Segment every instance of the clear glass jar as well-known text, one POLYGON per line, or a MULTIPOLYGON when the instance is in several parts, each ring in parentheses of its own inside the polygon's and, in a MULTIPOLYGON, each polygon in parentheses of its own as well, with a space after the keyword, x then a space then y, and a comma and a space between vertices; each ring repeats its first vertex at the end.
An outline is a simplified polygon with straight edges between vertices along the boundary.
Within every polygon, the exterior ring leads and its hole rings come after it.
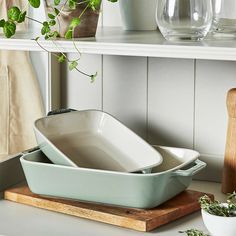
POLYGON ((222 37, 223 36, 236 37, 236 0, 213 0, 213 20, 211 32, 213 33, 213 35, 222 37))
POLYGON ((211 26, 213 14, 212 13, 212 0, 158 0, 157 5, 156 18, 158 26, 165 39, 170 40, 192 40, 196 41, 201 40, 207 35, 211 26))

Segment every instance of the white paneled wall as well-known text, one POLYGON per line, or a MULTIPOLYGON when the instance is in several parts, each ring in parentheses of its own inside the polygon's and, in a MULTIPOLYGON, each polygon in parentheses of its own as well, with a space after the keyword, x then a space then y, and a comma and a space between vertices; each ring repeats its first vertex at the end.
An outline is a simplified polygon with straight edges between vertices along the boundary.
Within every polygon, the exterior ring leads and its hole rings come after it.
POLYGON ((148 141, 153 144, 157 144, 169 146, 176 146, 188 148, 193 148, 193 136, 194 98, 194 60, 169 59, 149 58, 148 83, 148 141))
POLYGON ((147 59, 142 57, 132 57, 110 56, 104 56, 103 63, 103 109, 117 117, 118 119, 137 133, 146 139, 146 126, 147 122, 146 118, 147 104, 147 59))
POLYGON ((227 120, 226 95, 228 90, 236 86, 236 62, 210 61, 204 61, 200 60, 202 61, 197 61, 196 80, 196 101, 195 124, 196 135, 195 138, 195 148, 202 153, 212 154, 217 155, 224 155, 227 120))
MULTIPOLYGON (((137 133, 148 140, 152 144, 156 144, 192 148, 202 153, 201 158, 209 164, 207 169, 198 176, 204 179, 221 180, 227 121, 227 115, 225 102, 227 91, 236 85, 236 62, 197 60, 170 59, 135 57, 83 55, 80 63, 81 69, 91 73, 98 71, 98 79, 93 85, 84 77, 75 72, 69 72, 66 67, 62 68, 63 81, 62 88, 63 106, 84 109, 92 108, 105 110, 119 119, 137 133)), ((121 22, 118 5, 103 1, 103 6, 101 23, 105 26, 121 26, 121 22)), ((77 55, 71 53, 71 58, 77 55)))

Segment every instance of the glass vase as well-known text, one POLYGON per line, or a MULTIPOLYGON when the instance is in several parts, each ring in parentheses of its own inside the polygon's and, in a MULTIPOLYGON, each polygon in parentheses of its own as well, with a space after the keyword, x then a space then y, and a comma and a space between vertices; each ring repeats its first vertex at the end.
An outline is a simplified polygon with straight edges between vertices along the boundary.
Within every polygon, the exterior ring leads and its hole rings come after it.
POLYGON ((213 35, 223 37, 236 37, 236 0, 213 0, 213 14, 214 12, 212 27, 211 31, 213 35))
POLYGON ((212 0, 158 0, 157 3, 156 18, 158 26, 165 39, 170 40, 192 40, 196 41, 201 40, 207 35, 211 26, 213 14, 212 9, 212 0))

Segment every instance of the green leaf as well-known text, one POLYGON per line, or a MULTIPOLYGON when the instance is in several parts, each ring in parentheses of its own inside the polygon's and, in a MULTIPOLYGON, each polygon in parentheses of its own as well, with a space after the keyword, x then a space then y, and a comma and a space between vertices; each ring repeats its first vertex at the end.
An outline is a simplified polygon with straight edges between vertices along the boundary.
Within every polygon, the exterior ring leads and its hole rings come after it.
POLYGON ((73 35, 73 30, 69 29, 66 33, 65 35, 65 39, 72 39, 73 35))
POLYGON ((57 5, 61 4, 60 3, 60 0, 54 0, 54 4, 57 5))
POLYGON ((20 9, 18 7, 14 6, 10 8, 7 13, 9 19, 13 21, 18 21, 19 17, 21 13, 20 9))
POLYGON ((40 6, 40 0, 28 0, 28 1, 32 7, 37 8, 41 7, 40 6))
POLYGON ((119 1, 117 0, 108 0, 110 2, 114 2, 112 3, 119 1))
POLYGON ((73 29, 80 25, 81 20, 77 17, 75 18, 73 18, 70 23, 69 26, 72 30, 73 29))
POLYGON ((55 38, 60 37, 60 35, 58 31, 54 31, 53 33, 55 38))
POLYGON ((0 27, 4 27, 5 23, 5 20, 3 19, 1 20, 0 21, 0 27))
POLYGON ((90 9, 91 7, 93 11, 98 10, 100 8, 101 0, 90 0, 89 5, 90 9))
POLYGON ((20 23, 24 22, 25 20, 26 15, 26 11, 20 14, 18 19, 17 22, 20 23))
POLYGON ((44 35, 46 34, 46 29, 44 25, 41 29, 41 34, 44 35))
POLYGON ((69 66, 69 70, 73 70, 74 69, 78 66, 78 62, 77 61, 73 61, 71 62, 70 62, 69 66))
POLYGON ((41 34, 44 35, 50 32, 50 28, 49 25, 46 25, 42 27, 41 30, 41 34))
POLYGON ((6 21, 4 25, 3 30, 4 35, 8 38, 12 37, 15 33, 16 29, 16 25, 15 23, 10 21, 6 21))
POLYGON ((47 21, 44 21, 43 23, 43 27, 44 25, 45 27, 50 25, 49 24, 47 21))
POLYGON ((50 13, 48 13, 48 17, 51 19, 55 19, 55 15, 54 15, 50 13))
POLYGON ((96 73, 90 76, 90 81, 91 83, 95 82, 97 75, 97 71, 96 73))
POLYGON ((65 57, 62 53, 58 58, 58 62, 60 63, 64 62, 66 58, 65 57))
POLYGON ((46 33, 45 39, 49 39, 52 40, 57 38, 58 36, 59 38, 59 33, 57 31, 54 31, 46 33))
POLYGON ((76 6, 77 0, 69 0, 69 8, 72 9, 76 9, 76 6))
POLYGON ((50 20, 49 23, 50 26, 52 26, 56 25, 56 21, 54 20, 50 20))
POLYGON ((56 15, 59 15, 60 11, 56 8, 54 8, 54 11, 56 15))

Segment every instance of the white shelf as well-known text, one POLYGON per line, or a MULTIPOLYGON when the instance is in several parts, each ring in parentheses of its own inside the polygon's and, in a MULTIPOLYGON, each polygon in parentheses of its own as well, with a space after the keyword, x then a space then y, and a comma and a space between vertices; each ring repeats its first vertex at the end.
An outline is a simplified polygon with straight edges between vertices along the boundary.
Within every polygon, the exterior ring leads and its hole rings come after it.
MULTIPOLYGON (((114 27, 105 27, 98 30, 96 38, 88 38, 80 39, 75 42, 81 53, 94 54, 116 55, 135 56, 155 57, 176 58, 188 58, 218 60, 236 60, 236 40, 219 40, 208 38, 201 42, 189 42, 173 43, 165 41, 158 31, 123 31, 122 29, 114 27)), ((31 33, 26 34, 22 33, 17 35, 11 39, 7 39, 2 36, 0 38, 0 49, 15 50, 42 51, 35 41, 30 39, 36 37, 31 33)), ((76 52, 72 41, 68 40, 58 40, 54 43, 50 41, 41 40, 40 44, 50 52, 56 52, 60 51, 69 52, 76 52)))

